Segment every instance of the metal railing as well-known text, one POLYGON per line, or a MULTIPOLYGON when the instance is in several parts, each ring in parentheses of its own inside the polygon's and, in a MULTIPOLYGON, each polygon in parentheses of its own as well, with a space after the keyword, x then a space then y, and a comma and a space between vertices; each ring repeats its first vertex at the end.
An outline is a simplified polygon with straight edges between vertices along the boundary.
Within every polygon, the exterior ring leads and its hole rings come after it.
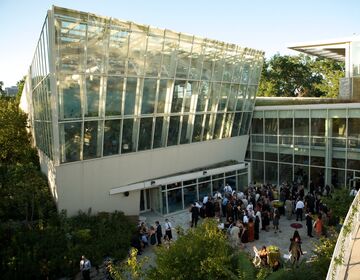
POLYGON ((342 227, 339 235, 337 241, 332 257, 330 265, 328 271, 327 275, 326 280, 332 280, 345 279, 347 270, 351 255, 351 253, 354 242, 360 223, 360 217, 359 212, 360 208, 360 191, 358 191, 350 207, 342 227))

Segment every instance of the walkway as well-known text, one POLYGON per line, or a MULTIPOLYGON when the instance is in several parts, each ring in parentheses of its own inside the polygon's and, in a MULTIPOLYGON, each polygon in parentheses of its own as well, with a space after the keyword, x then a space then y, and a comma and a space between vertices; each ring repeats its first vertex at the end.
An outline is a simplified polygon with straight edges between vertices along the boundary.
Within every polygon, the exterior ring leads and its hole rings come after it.
MULTIPOLYGON (((305 220, 296 222, 295 218, 287 220, 285 216, 281 216, 279 228, 282 232, 275 233, 271 225, 271 230, 268 232, 264 231, 260 231, 260 239, 246 244, 245 249, 247 251, 253 256, 253 246, 256 246, 259 250, 263 245, 267 246, 274 245, 280 248, 281 255, 288 254, 289 245, 295 229, 290 226, 293 223, 298 223, 302 225, 302 228, 298 229, 300 236, 302 239, 302 249, 304 254, 303 258, 309 259, 312 255, 312 249, 314 248, 314 244, 318 242, 318 238, 311 238, 307 236, 305 220)), ((189 228, 190 220, 190 214, 188 211, 167 216, 173 227, 174 228, 179 225, 185 229, 185 230, 189 228)), ((165 218, 152 212, 142 214, 147 225, 154 225, 158 219, 164 231, 165 218)), ((154 253, 151 245, 150 248, 146 248, 142 256, 148 256, 150 259, 150 265, 154 264, 154 253)), ((174 241, 177 237, 176 234, 173 230, 174 241)), ((199 222, 201 223, 202 219, 200 218, 199 222)))
POLYGON ((356 280, 360 278, 360 227, 358 226, 357 232, 355 237, 351 251, 350 259, 348 264, 346 277, 345 279, 350 280, 356 280))

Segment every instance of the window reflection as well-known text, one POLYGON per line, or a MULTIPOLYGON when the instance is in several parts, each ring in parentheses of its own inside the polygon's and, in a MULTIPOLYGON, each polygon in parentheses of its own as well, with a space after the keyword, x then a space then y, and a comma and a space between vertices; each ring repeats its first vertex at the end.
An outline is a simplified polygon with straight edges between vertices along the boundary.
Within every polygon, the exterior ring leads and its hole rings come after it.
POLYGON ((104 156, 112 155, 120 153, 119 152, 119 151, 120 129, 121 121, 119 120, 107 120, 109 121, 105 121, 104 130, 104 137, 103 152, 104 156))
POLYGON ((135 78, 127 78, 127 81, 125 95, 125 101, 124 114, 127 115, 132 115, 134 114, 135 106, 136 95, 137 79, 135 78))
POLYGON ((108 77, 107 81, 106 96, 106 103, 105 107, 106 111, 105 112, 106 116, 108 116, 121 115, 122 111, 122 105, 123 83, 123 78, 115 77, 108 77))
POLYGON ((152 130, 153 118, 143 118, 140 120, 139 137, 139 142, 138 149, 139 151, 143 150, 147 150, 151 148, 152 130))

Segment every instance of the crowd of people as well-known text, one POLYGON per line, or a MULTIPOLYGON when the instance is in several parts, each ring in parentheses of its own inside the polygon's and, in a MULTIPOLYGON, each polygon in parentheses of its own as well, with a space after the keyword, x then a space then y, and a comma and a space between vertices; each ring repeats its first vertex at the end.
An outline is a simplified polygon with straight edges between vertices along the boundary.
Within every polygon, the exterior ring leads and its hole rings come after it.
MULTIPOLYGON (((326 235, 326 227, 332 220, 331 210, 322 202, 322 197, 331 195, 331 187, 318 185, 310 181, 309 190, 305 192, 304 184, 300 182, 284 183, 278 188, 270 184, 252 184, 243 191, 236 191, 228 184, 213 194, 207 194, 199 201, 194 201, 189 208, 190 220, 190 227, 196 227, 200 218, 213 218, 217 220, 220 228, 226 233, 233 248, 244 248, 247 243, 262 239, 262 235, 272 230, 277 234, 281 234, 280 220, 283 215, 288 220, 295 219, 301 223, 304 219, 308 237, 326 235)), ((138 229, 131 240, 131 246, 137 249, 140 255, 148 245, 169 245, 172 238, 172 223, 166 218, 163 224, 158 221, 153 225, 149 226, 144 222, 139 222, 138 229)), ((296 230, 290 241, 289 252, 294 262, 297 262, 302 254, 301 245, 301 239, 299 234, 296 230)))

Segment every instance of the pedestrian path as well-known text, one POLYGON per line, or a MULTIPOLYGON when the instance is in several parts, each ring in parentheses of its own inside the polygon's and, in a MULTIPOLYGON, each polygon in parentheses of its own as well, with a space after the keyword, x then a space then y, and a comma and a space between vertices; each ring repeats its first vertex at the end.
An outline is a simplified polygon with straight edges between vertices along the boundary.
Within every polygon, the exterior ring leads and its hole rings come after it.
MULTIPOLYGON (((262 230, 260 232, 260 239, 253 242, 246 243, 244 249, 246 251, 252 256, 254 255, 253 250, 253 246, 255 246, 259 249, 263 246, 273 245, 279 247, 282 256, 289 253, 290 238, 292 238, 295 230, 290 224, 297 223, 302 227, 297 229, 302 240, 302 250, 304 254, 301 258, 309 259, 312 255, 312 250, 314 249, 314 245, 319 242, 317 238, 311 238, 307 236, 306 224, 305 220, 296 222, 294 215, 292 220, 288 220, 285 216, 281 216, 279 226, 280 232, 275 233, 271 225, 269 232, 262 230)), ((185 230, 189 229, 190 225, 190 213, 187 211, 166 216, 170 221, 173 228, 180 226, 185 230)), ((153 212, 149 212, 142 214, 141 218, 145 221, 148 226, 155 224, 155 221, 159 221, 163 228, 165 220, 164 217, 153 212)), ((155 264, 153 247, 145 248, 145 250, 142 256, 146 256, 149 257, 149 265, 153 265, 155 264)), ((175 241, 177 237, 176 231, 173 229, 173 235, 175 241)), ((201 223, 203 219, 199 219, 199 224, 201 223)))
POLYGON ((359 225, 355 236, 353 245, 351 249, 351 252, 349 262, 347 266, 347 271, 346 278, 344 279, 351 280, 356 280, 360 279, 360 232, 359 225))

